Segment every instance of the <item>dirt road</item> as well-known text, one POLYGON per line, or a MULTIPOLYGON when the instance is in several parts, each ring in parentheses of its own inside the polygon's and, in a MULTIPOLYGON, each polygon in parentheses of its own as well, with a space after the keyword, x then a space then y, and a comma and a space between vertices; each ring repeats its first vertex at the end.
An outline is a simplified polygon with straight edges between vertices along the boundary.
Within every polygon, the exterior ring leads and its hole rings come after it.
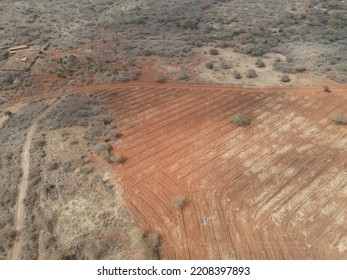
POLYGON ((18 235, 14 243, 9 259, 16 260, 20 259, 21 248, 23 244, 23 236, 22 232, 24 228, 25 220, 25 212, 24 201, 26 197, 28 188, 30 165, 30 147, 32 142, 33 136, 35 132, 37 127, 38 121, 50 111, 54 106, 54 104, 48 108, 39 116, 35 119, 29 129, 22 149, 21 160, 21 167, 23 175, 20 182, 18 186, 18 194, 16 208, 16 212, 14 228, 18 235))
POLYGON ((18 238, 15 242, 11 254, 11 259, 16 260, 20 259, 20 251, 22 244, 23 236, 21 233, 24 227, 25 217, 24 199, 26 198, 27 191, 30 166, 30 146, 32 141, 33 135, 36 129, 37 125, 37 121, 35 121, 29 129, 28 133, 26 137, 25 142, 23 146, 21 158, 21 166, 23 174, 20 182, 18 186, 18 195, 16 209, 15 225, 15 229, 19 234, 18 238))

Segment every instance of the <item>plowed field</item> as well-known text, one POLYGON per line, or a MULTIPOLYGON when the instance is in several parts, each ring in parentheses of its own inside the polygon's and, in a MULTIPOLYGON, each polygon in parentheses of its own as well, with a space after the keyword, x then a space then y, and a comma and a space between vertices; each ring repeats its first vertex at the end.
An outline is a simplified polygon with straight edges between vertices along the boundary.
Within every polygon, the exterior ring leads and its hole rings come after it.
POLYGON ((120 131, 123 135, 116 149, 117 153, 127 158, 125 163, 116 167, 124 188, 124 199, 138 223, 144 228, 157 233, 161 236, 161 258, 168 259, 347 259, 347 126, 337 125, 332 120, 333 112, 347 113, 347 91, 341 88, 331 93, 312 88, 297 89, 293 88, 258 89, 225 87, 169 86, 163 85, 116 88, 99 92, 113 114, 120 131), (239 128, 229 120, 235 114, 244 114, 250 117, 251 125, 239 128), (187 205, 181 210, 174 207, 172 201, 175 196, 185 196, 187 205))

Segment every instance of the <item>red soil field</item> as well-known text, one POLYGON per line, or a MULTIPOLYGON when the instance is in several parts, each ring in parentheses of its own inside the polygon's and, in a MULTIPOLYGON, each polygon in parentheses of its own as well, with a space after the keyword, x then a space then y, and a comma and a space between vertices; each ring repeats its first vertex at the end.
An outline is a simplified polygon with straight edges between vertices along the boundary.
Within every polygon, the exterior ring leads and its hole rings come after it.
POLYGON ((347 93, 343 87, 327 93, 317 88, 282 88, 260 89, 220 86, 215 87, 193 86, 143 86, 106 89, 99 93, 108 105, 123 136, 115 149, 118 154, 128 158, 124 164, 116 167, 122 183, 124 200, 140 226, 161 236, 160 256, 164 259, 347 259, 347 127, 335 124, 332 119, 333 112, 347 113, 347 93), (245 114, 251 118, 251 126, 238 127, 229 120, 234 114, 245 114), (185 196, 187 205, 182 209, 176 209, 172 201, 175 196, 185 196))
POLYGON ((124 199, 137 221, 143 228, 159 233, 162 238, 161 257, 167 259, 322 259, 347 258, 347 234, 346 217, 347 195, 347 128, 334 123, 331 117, 334 112, 347 113, 347 96, 342 90, 332 93, 311 89, 302 90, 288 89, 282 91, 233 88, 195 87, 171 87, 138 87, 113 90, 102 93, 123 135, 121 142, 116 148, 116 152, 127 158, 127 162, 117 169, 124 187, 124 199), (240 113, 248 115, 251 119, 251 125, 247 127, 238 127, 231 123, 230 117, 240 113), (182 211, 175 208, 172 201, 175 196, 184 196, 188 203, 182 211))

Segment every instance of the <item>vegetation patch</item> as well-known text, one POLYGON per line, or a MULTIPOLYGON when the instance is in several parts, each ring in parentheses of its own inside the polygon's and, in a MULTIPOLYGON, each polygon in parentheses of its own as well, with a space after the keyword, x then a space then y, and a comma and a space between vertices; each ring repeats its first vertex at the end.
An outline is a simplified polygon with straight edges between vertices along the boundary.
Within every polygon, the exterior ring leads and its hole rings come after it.
POLYGON ((173 204, 176 209, 183 209, 185 207, 186 203, 186 199, 182 196, 177 196, 173 198, 173 204))
POLYGON ((136 227, 132 229, 131 230, 129 234, 132 246, 141 250, 140 256, 144 259, 152 260, 156 260, 159 259, 159 251, 160 239, 158 235, 153 233, 146 232, 141 229, 137 227, 136 227))
POLYGON ((246 126, 250 124, 250 119, 249 117, 245 115, 237 114, 232 117, 232 121, 235 125, 240 126, 246 126))
POLYGON ((347 125, 347 116, 340 114, 342 113, 336 112, 333 115, 333 120, 334 120, 336 124, 341 125, 347 125))

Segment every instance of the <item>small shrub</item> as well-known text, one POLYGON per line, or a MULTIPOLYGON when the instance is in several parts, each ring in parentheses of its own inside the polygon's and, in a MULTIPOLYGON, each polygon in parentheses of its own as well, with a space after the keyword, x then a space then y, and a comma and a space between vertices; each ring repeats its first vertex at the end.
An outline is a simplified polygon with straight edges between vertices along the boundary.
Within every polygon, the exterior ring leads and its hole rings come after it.
POLYGON ((157 75, 155 78, 155 82, 160 83, 165 83, 167 80, 165 76, 161 75, 157 75))
POLYGON ((143 53, 144 56, 148 57, 152 55, 152 51, 148 49, 145 49, 143 53))
POLYGON ((250 124, 250 120, 247 116, 243 115, 241 115, 237 114, 239 115, 235 115, 232 117, 232 121, 235 125, 240 126, 245 126, 250 124))
POLYGON ((96 144, 94 148, 94 152, 98 155, 99 155, 104 152, 108 152, 107 153, 112 150, 112 146, 110 144, 106 143, 99 143, 97 144, 96 144))
POLYGON ((302 65, 298 65, 296 66, 295 67, 295 71, 301 73, 306 71, 306 67, 302 65))
POLYGON ((347 117, 341 114, 342 113, 335 112, 333 115, 333 120, 334 120, 336 124, 341 125, 347 125, 347 117))
POLYGON ((115 130, 112 130, 110 131, 106 134, 104 140, 106 141, 104 142, 114 141, 120 138, 121 137, 121 133, 120 133, 115 130))
POLYGON ((42 149, 43 147, 46 143, 46 141, 44 140, 36 140, 33 144, 34 151, 35 150, 42 149))
POLYGON ((101 121, 102 121, 104 125, 108 125, 108 124, 112 123, 113 119, 112 116, 106 115, 107 116, 103 116, 101 117, 101 121))
POLYGON ((209 50, 209 54, 212 55, 218 55, 219 53, 220 52, 216 49, 213 48, 209 50))
POLYGON ((173 203, 176 209, 183 209, 186 203, 185 198, 181 196, 176 196, 175 198, 174 196, 173 203))
POLYGON ((258 58, 256 62, 256 66, 259 68, 263 68, 267 66, 265 65, 264 61, 260 58, 258 58))
POLYGON ((66 258, 66 256, 65 255, 61 253, 62 254, 59 254, 56 258, 56 260, 65 260, 66 258))
POLYGON ((221 61, 221 68, 225 70, 232 68, 232 64, 230 62, 226 61, 222 60, 224 61, 221 61))
POLYGON ((55 170, 59 168, 60 163, 56 161, 52 161, 50 162, 46 165, 46 169, 50 171, 53 170, 55 170))
POLYGON ((123 156, 116 156, 116 161, 115 162, 119 164, 122 164, 126 162, 127 160, 127 158, 123 156))
POLYGON ((214 65, 213 62, 208 62, 206 63, 205 64, 206 68, 211 69, 213 69, 214 65))
POLYGON ((5 111, 4 114, 4 116, 6 116, 10 117, 14 114, 10 111, 5 111))
POLYGON ((233 75, 235 79, 241 79, 242 77, 241 73, 237 72, 239 71, 234 71, 233 75))
POLYGON ((151 260, 159 259, 159 255, 158 253, 160 240, 158 235, 153 233, 149 233, 145 232, 139 228, 135 228, 131 229, 129 234, 130 238, 130 241, 133 247, 138 248, 139 248, 143 251, 145 259, 153 259, 151 260))
POLYGON ((323 85, 323 90, 326 92, 331 92, 331 90, 329 86, 327 85, 323 85))
POLYGON ((281 76, 281 81, 284 82, 290 82, 291 81, 288 75, 286 74, 285 74, 281 76))
POLYGON ((182 81, 188 81, 189 79, 189 77, 187 73, 183 72, 182 72, 178 75, 178 79, 182 81))
POLYGON ((253 69, 247 69, 246 74, 247 77, 250 78, 254 78, 258 77, 258 76, 255 70, 253 69))

